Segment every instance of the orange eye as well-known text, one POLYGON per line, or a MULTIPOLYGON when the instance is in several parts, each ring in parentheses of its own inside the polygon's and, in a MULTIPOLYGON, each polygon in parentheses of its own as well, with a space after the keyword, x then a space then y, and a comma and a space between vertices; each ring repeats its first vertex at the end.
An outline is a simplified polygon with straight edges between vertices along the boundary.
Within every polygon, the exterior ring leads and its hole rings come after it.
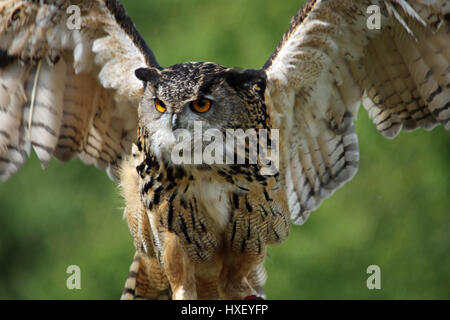
POLYGON ((155 106, 156 110, 160 112, 160 113, 164 113, 166 110, 165 104, 163 102, 156 98, 155 101, 155 106))
POLYGON ((205 98, 201 98, 191 102, 191 109, 199 113, 203 113, 208 111, 211 108, 212 102, 211 100, 205 98))

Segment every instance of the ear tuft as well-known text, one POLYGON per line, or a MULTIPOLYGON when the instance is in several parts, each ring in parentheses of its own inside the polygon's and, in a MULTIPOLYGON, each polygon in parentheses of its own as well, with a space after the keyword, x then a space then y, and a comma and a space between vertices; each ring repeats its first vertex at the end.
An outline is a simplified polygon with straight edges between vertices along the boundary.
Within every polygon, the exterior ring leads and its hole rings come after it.
POLYGON ((262 92, 264 92, 266 85, 266 75, 263 70, 249 69, 241 71, 234 69, 225 73, 225 79, 228 84, 232 87, 237 89, 239 88, 241 89, 247 87, 251 87, 257 85, 262 92))
POLYGON ((146 82, 150 82, 152 83, 157 82, 160 76, 160 73, 158 69, 154 68, 139 68, 135 70, 135 76, 140 80, 146 82))

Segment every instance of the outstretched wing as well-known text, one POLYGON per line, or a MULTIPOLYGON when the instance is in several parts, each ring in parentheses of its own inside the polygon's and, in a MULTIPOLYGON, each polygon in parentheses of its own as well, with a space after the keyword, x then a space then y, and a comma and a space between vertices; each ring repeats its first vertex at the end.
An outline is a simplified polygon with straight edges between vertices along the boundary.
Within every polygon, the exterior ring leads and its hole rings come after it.
POLYGON ((158 66, 153 54, 136 30, 121 4, 116 0, 75 0, 35 1, 7 0, 0 3, 0 180, 6 180, 20 168, 33 147, 43 166, 53 157, 65 161, 77 156, 84 162, 107 170, 111 178, 115 178, 117 165, 124 154, 129 153, 137 129, 137 107, 143 84, 134 75, 134 71, 141 67, 158 66))
POLYGON ((266 102, 275 128, 280 128, 280 171, 284 176, 291 217, 295 223, 303 223, 311 210, 315 209, 322 201, 356 174, 359 159, 358 140, 352 124, 361 102, 379 131, 387 138, 394 138, 402 129, 407 131, 419 128, 430 130, 437 125, 443 125, 447 131, 450 127, 450 4, 447 0, 424 1, 384 0, 310 0, 296 15, 276 50, 264 66, 268 80, 266 94, 266 102))

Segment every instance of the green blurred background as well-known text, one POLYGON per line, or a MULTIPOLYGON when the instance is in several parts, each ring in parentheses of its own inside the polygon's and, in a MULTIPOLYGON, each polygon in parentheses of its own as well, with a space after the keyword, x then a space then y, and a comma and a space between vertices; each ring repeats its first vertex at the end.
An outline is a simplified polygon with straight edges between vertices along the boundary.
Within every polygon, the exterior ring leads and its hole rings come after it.
MULTIPOLYGON (((268 279, 266 287, 268 299, 450 299, 450 216, 449 212, 450 170, 450 135, 441 128, 428 132, 401 133, 393 142, 382 138, 368 119, 365 110, 361 108, 356 125, 359 135, 361 154, 360 169, 356 177, 323 204, 302 227, 293 227, 287 241, 269 250, 270 256, 267 261, 268 279), (381 267, 381 290, 368 290, 366 286, 366 268, 373 263, 381 267)), ((0 186, 0 299, 119 299, 134 251, 130 234, 122 215, 123 202, 116 187, 101 170, 81 164, 77 159, 66 164, 52 160, 44 172, 33 154, 20 173, 0 186), (67 290, 66 285, 66 267, 74 264, 81 267, 82 290, 67 290)), ((188 61, 212 61, 231 67, 260 68, 272 52, 290 20, 304 1, 232 0, 168 0, 138 1, 124 1, 125 7, 163 66, 188 61)))

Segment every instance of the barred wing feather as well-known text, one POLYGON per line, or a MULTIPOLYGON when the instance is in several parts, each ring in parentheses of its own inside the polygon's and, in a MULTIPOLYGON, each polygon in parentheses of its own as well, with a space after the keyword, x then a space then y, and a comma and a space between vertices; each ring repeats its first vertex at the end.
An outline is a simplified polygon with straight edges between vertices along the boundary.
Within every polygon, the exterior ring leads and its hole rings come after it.
POLYGON ((134 70, 140 67, 158 66, 153 54, 136 30, 132 22, 119 2, 115 0, 75 1, 60 0, 43 2, 35 1, 7 0, 0 3, 0 179, 5 180, 19 170, 33 147, 43 166, 53 157, 63 161, 78 157, 84 162, 107 170, 112 178, 117 178, 117 167, 123 155, 128 153, 135 138, 137 125, 137 108, 143 84, 134 75, 134 70))
POLYGON ((287 196, 292 220, 299 224, 304 223, 310 211, 318 207, 321 201, 353 177, 357 171, 359 158, 358 140, 352 123, 362 102, 378 131, 387 138, 393 138, 402 130, 409 131, 418 128, 429 130, 441 124, 446 130, 450 129, 450 5, 447 0, 424 1, 384 0, 310 0, 296 15, 277 48, 264 67, 268 80, 266 95, 267 105, 272 118, 274 128, 280 128, 281 152, 280 167, 285 179, 287 196), (380 28, 369 28, 368 19, 379 11, 380 28))

